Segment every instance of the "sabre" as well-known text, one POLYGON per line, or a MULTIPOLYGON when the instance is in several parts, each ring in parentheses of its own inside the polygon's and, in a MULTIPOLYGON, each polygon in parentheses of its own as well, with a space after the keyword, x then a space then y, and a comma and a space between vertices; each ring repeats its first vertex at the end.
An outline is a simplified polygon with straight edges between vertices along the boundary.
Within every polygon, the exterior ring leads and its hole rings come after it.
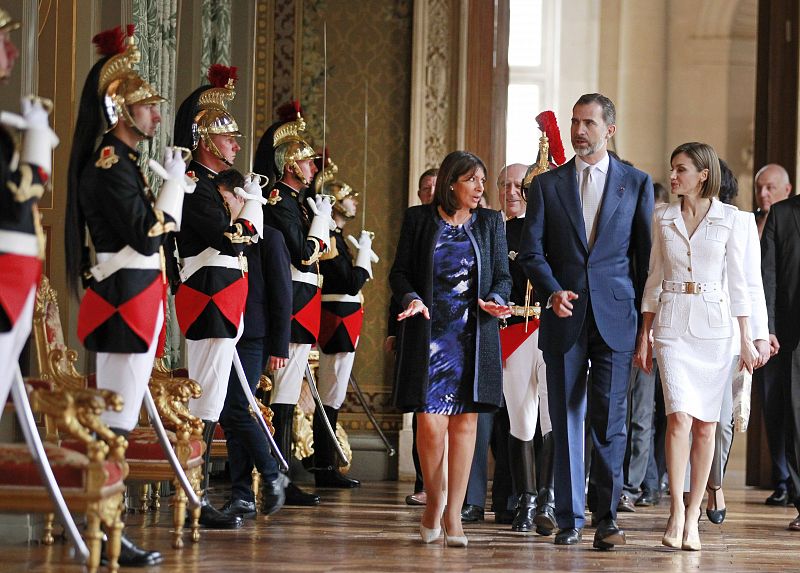
POLYGON ((76 526, 57 483, 46 455, 43 446, 28 399, 24 382, 18 364, 14 364, 14 377, 11 388, 12 397, 19 422, 26 442, 45 486, 55 507, 57 514, 77 552, 82 563, 86 563, 89 558, 89 551, 76 526))
POLYGON ((324 406, 323 404, 317 388, 314 376, 309 364, 306 364, 306 376, 309 388, 317 407, 322 414, 321 417, 328 432, 333 441, 337 453, 341 461, 345 464, 350 463, 346 456, 332 427, 328 418, 324 413, 324 406))
POLYGON ((395 455, 396 451, 389 441, 380 427, 363 394, 354 376, 351 373, 349 381, 361 405, 367 416, 384 444, 389 456, 391 457, 395 455))
POLYGON ((369 86, 368 79, 365 79, 364 106, 364 155, 363 174, 362 197, 361 205, 362 219, 362 230, 366 229, 365 223, 366 209, 367 181, 368 149, 368 92, 369 86))
POLYGON ((326 140, 327 103, 327 22, 325 19, 323 22, 323 79, 323 123, 322 127, 323 133, 323 144, 322 153, 323 157, 322 162, 322 169, 325 170, 326 140))
POLYGON ((144 401, 147 412, 159 442, 166 456, 169 463, 176 475, 188 499, 186 504, 192 509, 199 507, 201 503, 175 453, 162 422, 150 390, 148 387, 144 395, 144 401))
POLYGON ((288 472, 288 464, 277 445, 262 414, 251 389, 247 381, 238 351, 234 350, 233 361, 234 367, 243 390, 252 411, 252 414, 256 419, 260 427, 264 433, 270 446, 273 455, 276 459, 282 472, 288 472))

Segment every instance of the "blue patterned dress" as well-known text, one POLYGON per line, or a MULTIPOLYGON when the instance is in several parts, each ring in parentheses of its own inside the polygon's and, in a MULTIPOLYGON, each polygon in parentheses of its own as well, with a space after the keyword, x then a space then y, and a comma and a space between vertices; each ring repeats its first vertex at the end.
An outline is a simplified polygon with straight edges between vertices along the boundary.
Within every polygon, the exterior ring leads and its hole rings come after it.
POLYGON ((419 410, 425 413, 452 415, 477 411, 473 399, 473 390, 475 373, 477 286, 477 260, 473 246, 464 226, 451 226, 442 220, 443 229, 434 251, 433 299, 430 310, 431 330, 429 381, 425 406, 419 410))

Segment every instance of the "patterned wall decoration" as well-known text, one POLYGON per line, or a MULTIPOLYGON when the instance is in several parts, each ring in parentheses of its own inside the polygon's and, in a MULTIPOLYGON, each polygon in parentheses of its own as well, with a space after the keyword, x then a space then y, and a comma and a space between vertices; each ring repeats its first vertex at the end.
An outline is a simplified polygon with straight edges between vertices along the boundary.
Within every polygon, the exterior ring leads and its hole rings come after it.
MULTIPOLYGON (((390 293, 387 279, 406 202, 409 131, 412 13, 412 0, 388 0, 378 3, 356 3, 345 0, 304 0, 303 5, 302 57, 302 101, 310 133, 319 145, 322 139, 323 67, 323 22, 327 23, 328 76, 327 81, 327 142, 341 177, 364 196, 364 120, 365 82, 368 82, 369 143, 366 200, 366 227, 377 234, 373 247, 381 258, 380 263, 374 266, 374 278, 364 286, 365 321, 356 357, 354 373, 384 429, 397 431, 400 417, 391 406, 392 364, 382 348, 386 333, 386 320, 390 293)), ((343 417, 352 429, 368 429, 366 419, 354 396, 349 396, 343 410, 349 413, 343 417)), ((345 232, 356 235, 360 232, 361 214, 345 228, 345 232)))
POLYGON ((253 153, 261 135, 272 122, 273 62, 275 33, 274 32, 274 0, 256 0, 256 35, 253 77, 253 108, 252 112, 253 124, 253 133, 255 138, 253 153))
POLYGON ((209 67, 215 63, 230 65, 231 55, 231 0, 202 0, 202 44, 200 76, 200 85, 207 82, 206 74, 209 67))
MULTIPOLYGON (((177 66, 177 16, 178 0, 134 0, 132 6, 132 21, 136 27, 136 38, 139 44, 141 59, 139 70, 142 77, 152 84, 166 100, 161 106, 162 126, 157 132, 154 140, 142 142, 142 166, 147 174, 146 162, 151 157, 160 161, 163 155, 163 149, 171 139, 171 127, 174 123, 174 109, 177 66)), ((169 294, 167 308, 168 315, 165 354, 168 366, 178 366, 180 361, 181 332, 178 326, 174 308, 174 297, 169 294)), ((160 180, 150 175, 149 179, 155 191, 160 187, 160 180)))
POLYGON ((269 113, 271 120, 274 115, 274 110, 287 101, 300 98, 300 94, 295 93, 295 49, 296 13, 302 10, 302 2, 293 0, 276 0, 274 8, 274 29, 272 89, 272 104, 269 113))
POLYGON ((452 9, 450 0, 428 0, 428 13, 424 22, 426 27, 425 62, 424 66, 426 82, 424 109, 424 124, 426 129, 424 135, 424 169, 438 166, 447 153, 453 149, 451 111, 451 102, 453 98, 452 81, 452 41, 453 33, 451 29, 456 24, 451 17, 452 9))

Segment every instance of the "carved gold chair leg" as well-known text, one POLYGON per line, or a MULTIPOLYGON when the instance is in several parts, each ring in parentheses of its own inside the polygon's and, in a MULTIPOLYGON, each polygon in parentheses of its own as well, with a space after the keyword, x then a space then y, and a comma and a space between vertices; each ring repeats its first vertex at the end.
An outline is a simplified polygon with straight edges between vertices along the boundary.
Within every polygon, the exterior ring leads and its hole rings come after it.
MULTIPOLYGON (((199 507, 190 510, 191 522, 191 538, 192 542, 196 543, 200 541, 200 527, 199 525, 200 509, 199 507)), ((188 476, 193 489, 199 496, 201 492, 201 487, 200 487, 202 476, 201 471, 201 467, 196 467, 189 471, 188 476)))
POLYGON ((182 549, 184 545, 183 538, 182 538, 186 513, 187 497, 177 476, 174 481, 175 487, 175 492, 173 504, 173 524, 174 528, 173 535, 173 548, 178 549, 182 549))
MULTIPOLYGON (((102 533, 100 529, 101 514, 99 502, 92 502, 87 506, 86 521, 86 529, 85 536, 90 555, 86 566, 89 573, 96 573, 100 564, 102 533)), ((109 563, 109 569, 111 570, 111 563, 109 563)))
POLYGON ((54 544, 53 530, 55 517, 53 513, 47 513, 44 517, 44 528, 41 543, 45 545, 50 545, 54 544))
POLYGON ((257 508, 261 506, 261 499, 260 488, 261 476, 257 469, 253 468, 251 476, 252 478, 252 489, 256 503, 257 508))
POLYGON ((139 509, 141 513, 145 513, 149 510, 149 506, 148 501, 149 501, 150 485, 149 483, 142 483, 139 488, 139 509))
POLYGON ((122 501, 122 495, 116 498, 112 497, 100 502, 101 514, 101 518, 104 525, 107 536, 106 549, 106 554, 108 561, 108 568, 111 573, 116 573, 119 568, 118 562, 121 550, 121 537, 124 526, 121 517, 124 507, 122 501))
POLYGON ((157 512, 161 506, 160 501, 160 497, 161 483, 157 482, 153 487, 152 496, 152 502, 151 506, 153 510, 157 512))

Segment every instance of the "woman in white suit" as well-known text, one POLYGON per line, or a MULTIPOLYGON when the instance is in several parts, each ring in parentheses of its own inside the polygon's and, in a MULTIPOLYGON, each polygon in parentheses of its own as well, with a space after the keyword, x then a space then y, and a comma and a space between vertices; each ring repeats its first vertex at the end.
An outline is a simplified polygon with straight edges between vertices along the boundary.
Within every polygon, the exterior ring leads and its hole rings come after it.
POLYGON ((671 192, 681 198, 679 202, 659 206, 654 212, 652 248, 649 273, 642 304, 643 326, 637 348, 636 365, 648 372, 654 350, 660 370, 668 422, 666 443, 667 465, 671 491, 671 513, 662 542, 666 546, 699 551, 698 517, 713 455, 715 431, 724 393, 728 385, 734 354, 731 348, 734 332, 732 316, 737 317, 739 329, 739 365, 752 372, 757 354, 752 342, 748 318, 752 310, 743 264, 746 234, 733 206, 725 205, 717 199, 720 183, 719 159, 712 147, 701 143, 686 143, 675 149, 671 157, 671 192), (691 489, 686 508, 683 501, 683 478, 689 456, 692 462, 691 489), (727 273, 728 291, 722 285, 727 273))

